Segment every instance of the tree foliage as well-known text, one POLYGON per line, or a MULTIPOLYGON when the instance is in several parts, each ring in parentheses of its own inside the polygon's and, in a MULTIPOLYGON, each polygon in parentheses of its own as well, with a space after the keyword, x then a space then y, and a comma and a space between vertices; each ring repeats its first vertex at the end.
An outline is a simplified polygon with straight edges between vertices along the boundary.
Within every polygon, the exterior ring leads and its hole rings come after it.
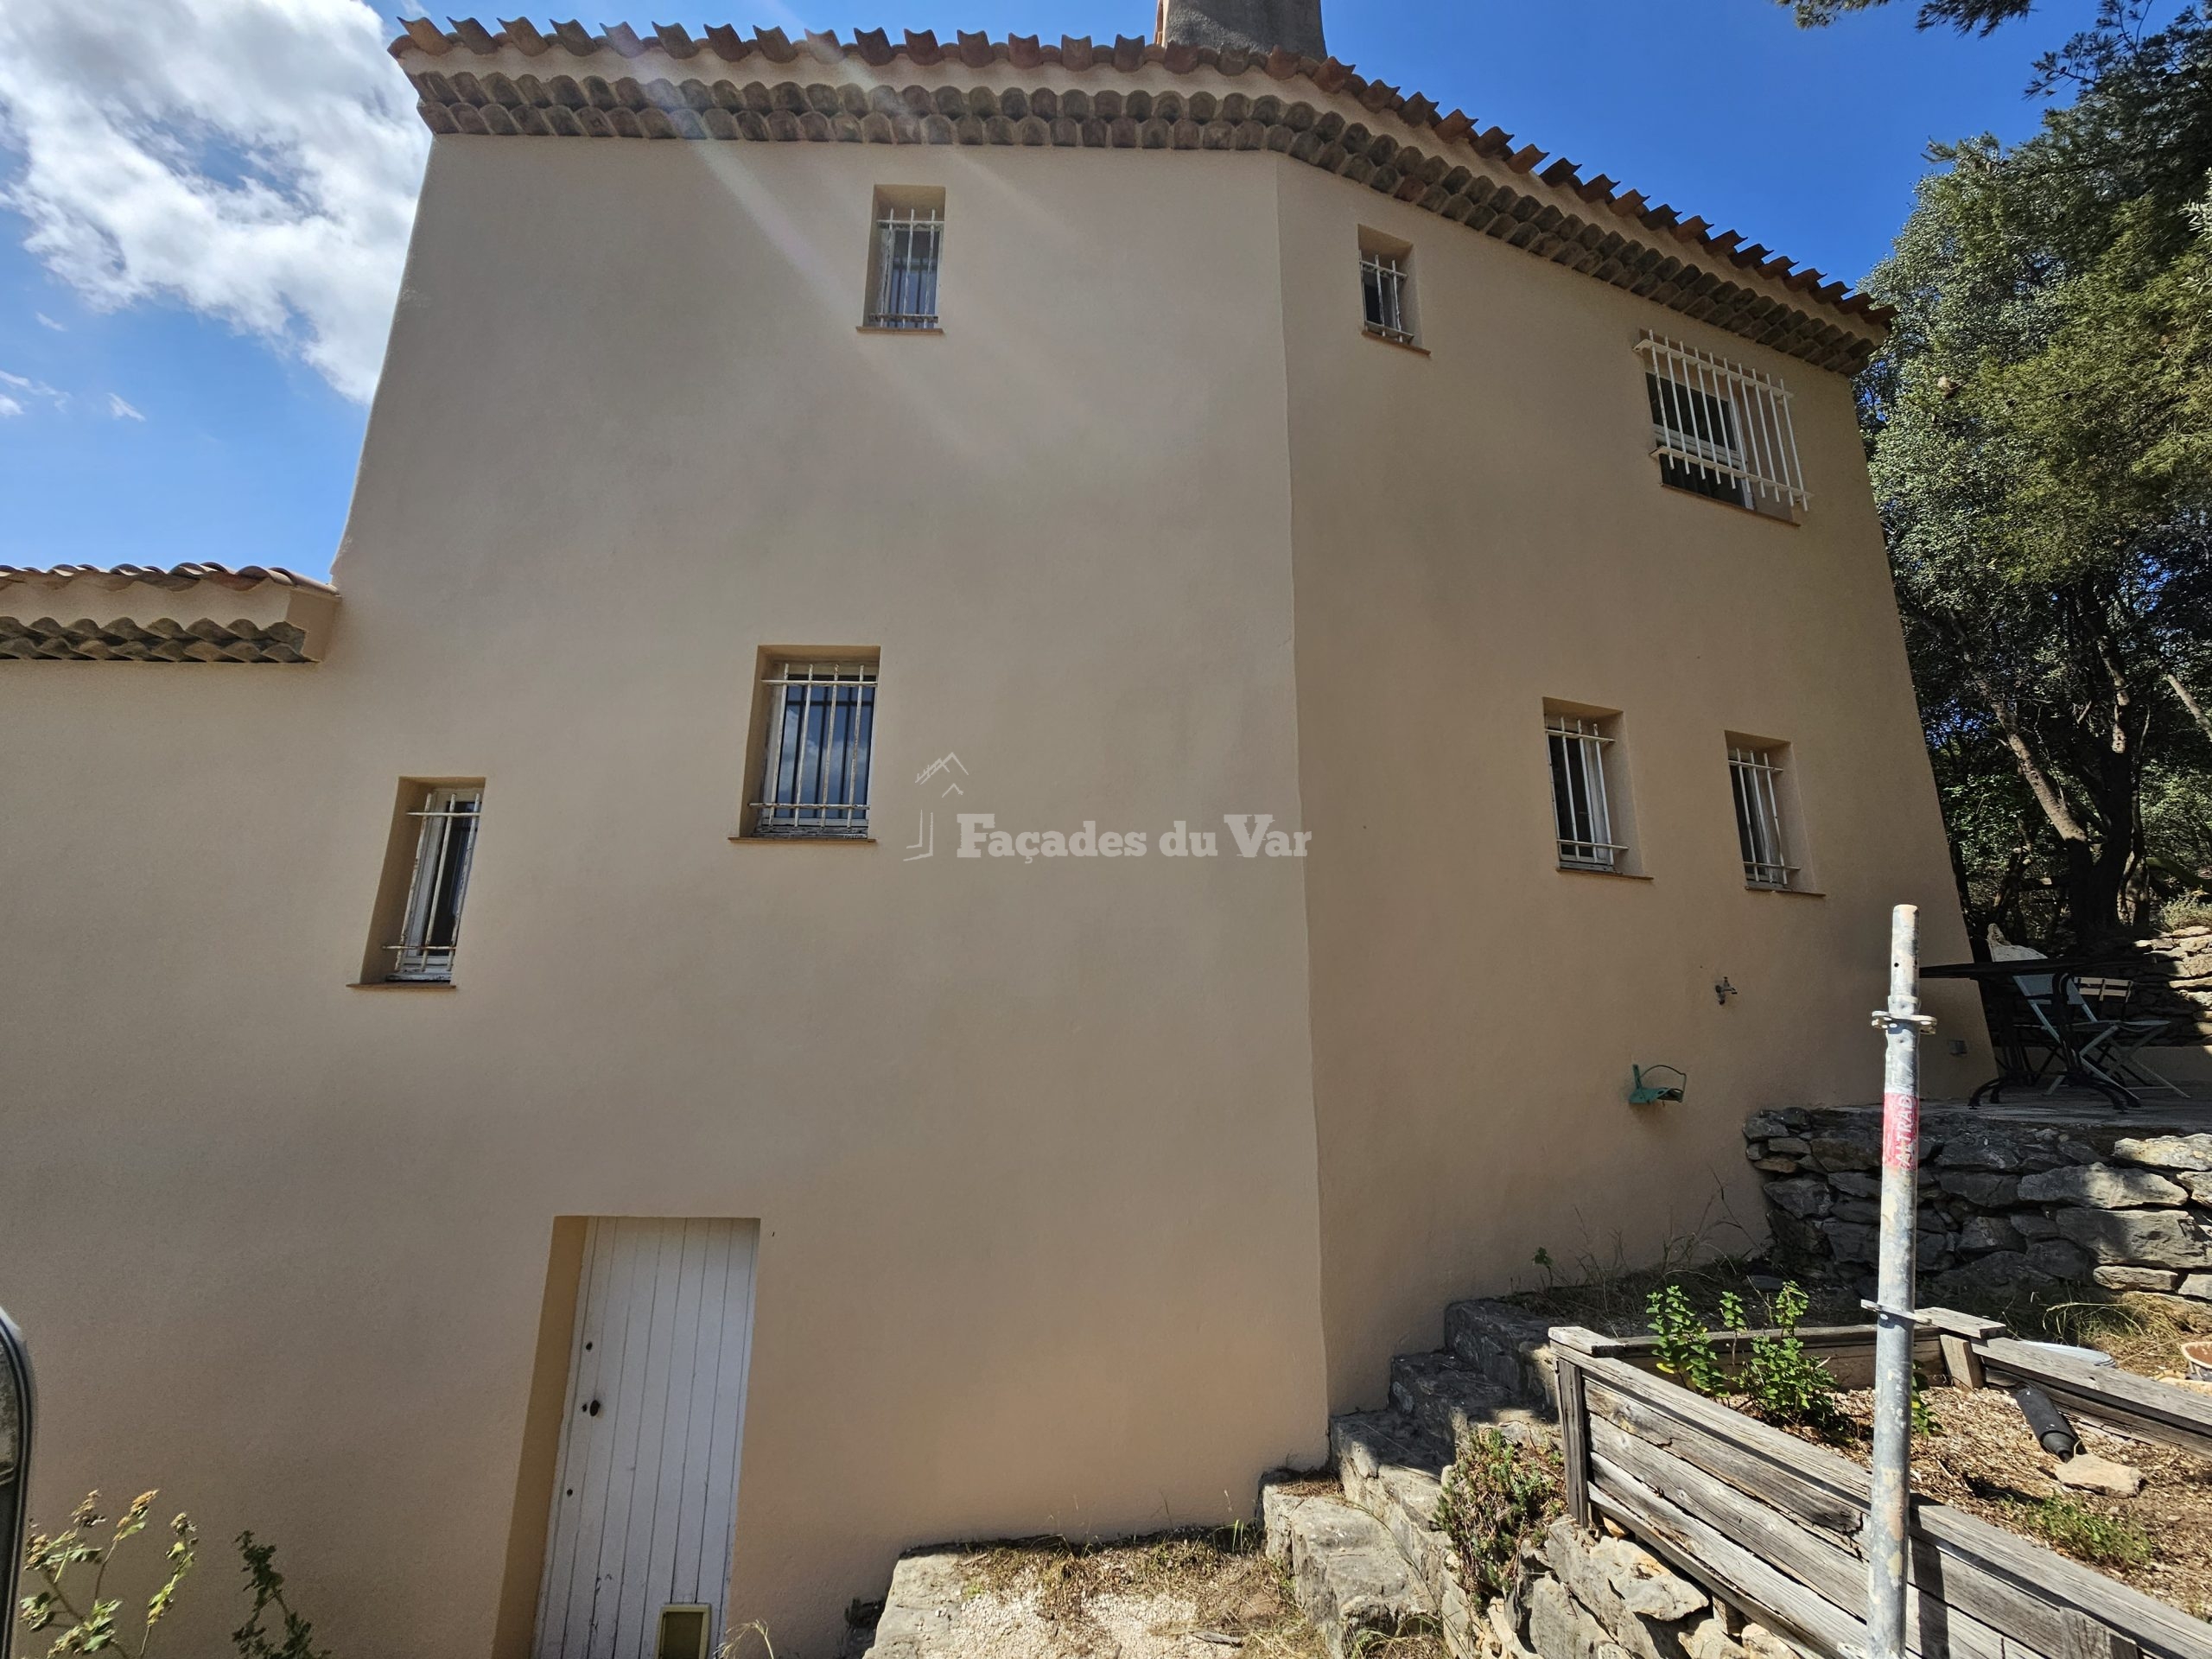
MULTIPOLYGON (((1962 33, 1977 32, 1986 35, 2004 22, 2029 14, 2034 0, 1924 0, 1918 11, 1917 24, 1922 29, 1946 24, 1962 33)), ((1871 10, 1889 3, 1889 0, 1781 0, 1781 3, 1791 4, 1801 25, 1823 26, 1846 13, 1871 10)))
POLYGON ((2044 942, 2090 947, 2140 929, 2160 899, 2201 885, 2211 866, 2202 821, 2212 734, 2200 704, 2212 662, 2212 24, 2196 4, 2152 31, 2140 3, 2106 0, 2095 25, 2037 67, 2040 83, 2077 91, 2029 141, 2007 148, 1986 137, 1942 148, 1893 252, 1865 286, 1897 312, 1891 342, 1861 377, 1861 408, 1914 669, 1969 917, 2044 942))

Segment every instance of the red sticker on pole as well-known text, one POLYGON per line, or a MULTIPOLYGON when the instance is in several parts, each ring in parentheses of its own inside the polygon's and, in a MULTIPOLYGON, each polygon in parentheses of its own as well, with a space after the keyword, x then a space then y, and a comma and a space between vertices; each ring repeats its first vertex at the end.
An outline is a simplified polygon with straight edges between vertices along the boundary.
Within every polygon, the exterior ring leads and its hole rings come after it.
POLYGON ((1884 1095, 1884 1166, 1910 1172, 1916 1166, 1919 1104, 1916 1094, 1889 1091, 1884 1095))

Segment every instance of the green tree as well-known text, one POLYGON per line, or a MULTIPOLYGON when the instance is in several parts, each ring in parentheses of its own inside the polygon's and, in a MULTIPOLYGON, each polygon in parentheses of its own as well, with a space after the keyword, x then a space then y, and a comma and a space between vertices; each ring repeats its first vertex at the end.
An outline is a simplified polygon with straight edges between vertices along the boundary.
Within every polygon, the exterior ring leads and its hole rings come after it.
POLYGON ((2212 740, 2202 702, 2212 650, 2212 28, 2200 6, 2184 6, 2165 29, 2145 30, 2143 6, 2107 0, 2095 25, 2037 67, 2040 84, 2077 90, 2032 138, 2007 149, 1988 137, 1942 148, 1894 251, 1865 286, 1897 312, 1891 340, 1859 384, 1872 471, 1961 887, 1970 916, 2031 937, 2091 946, 2139 930, 2158 899, 2198 882, 2204 836, 2186 828, 2187 802, 2202 799, 2212 740))
MULTIPOLYGON (((2027 15, 2035 0, 1925 0, 1919 9, 1916 23, 1923 29, 1948 24, 1961 33, 1978 31, 1986 35, 2004 22, 2027 15)), ((1780 3, 1792 5, 1799 22, 1805 26, 1826 25, 1845 13, 1874 9, 1889 3, 1889 0, 1780 0, 1780 3)))

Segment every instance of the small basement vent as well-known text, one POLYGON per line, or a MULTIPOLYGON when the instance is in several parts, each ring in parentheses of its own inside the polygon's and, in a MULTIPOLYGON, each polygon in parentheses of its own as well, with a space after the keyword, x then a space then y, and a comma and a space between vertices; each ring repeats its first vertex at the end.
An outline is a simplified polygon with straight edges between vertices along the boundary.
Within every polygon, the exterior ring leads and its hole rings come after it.
POLYGON ((712 1609, 705 1605, 668 1605, 661 1611, 655 1659, 707 1659, 712 1609))

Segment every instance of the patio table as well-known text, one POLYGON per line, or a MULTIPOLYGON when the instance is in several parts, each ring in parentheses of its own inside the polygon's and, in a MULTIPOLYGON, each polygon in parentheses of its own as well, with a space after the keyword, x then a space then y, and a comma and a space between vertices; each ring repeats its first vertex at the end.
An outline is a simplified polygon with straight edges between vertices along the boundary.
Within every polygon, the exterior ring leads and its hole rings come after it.
POLYGON ((2047 1046, 2063 1068, 2061 1079, 2075 1086, 2097 1091, 2121 1109, 2140 1106, 2138 1095, 2083 1058, 2082 1042, 2090 1033, 2082 1029, 2074 984, 2083 973, 2108 968, 2110 963, 2098 958, 2021 958, 2004 961, 1972 962, 1922 967, 1921 977, 1972 980, 1984 986, 2047 976, 2051 980, 2048 1031, 2030 1031, 2024 1021, 2006 1020, 1995 1043, 1999 1074, 1980 1085, 1968 1098, 1970 1106, 1999 1100, 2005 1087, 2024 1087, 2044 1082, 2048 1063, 2040 1073, 2027 1058, 2030 1046, 2047 1046))

